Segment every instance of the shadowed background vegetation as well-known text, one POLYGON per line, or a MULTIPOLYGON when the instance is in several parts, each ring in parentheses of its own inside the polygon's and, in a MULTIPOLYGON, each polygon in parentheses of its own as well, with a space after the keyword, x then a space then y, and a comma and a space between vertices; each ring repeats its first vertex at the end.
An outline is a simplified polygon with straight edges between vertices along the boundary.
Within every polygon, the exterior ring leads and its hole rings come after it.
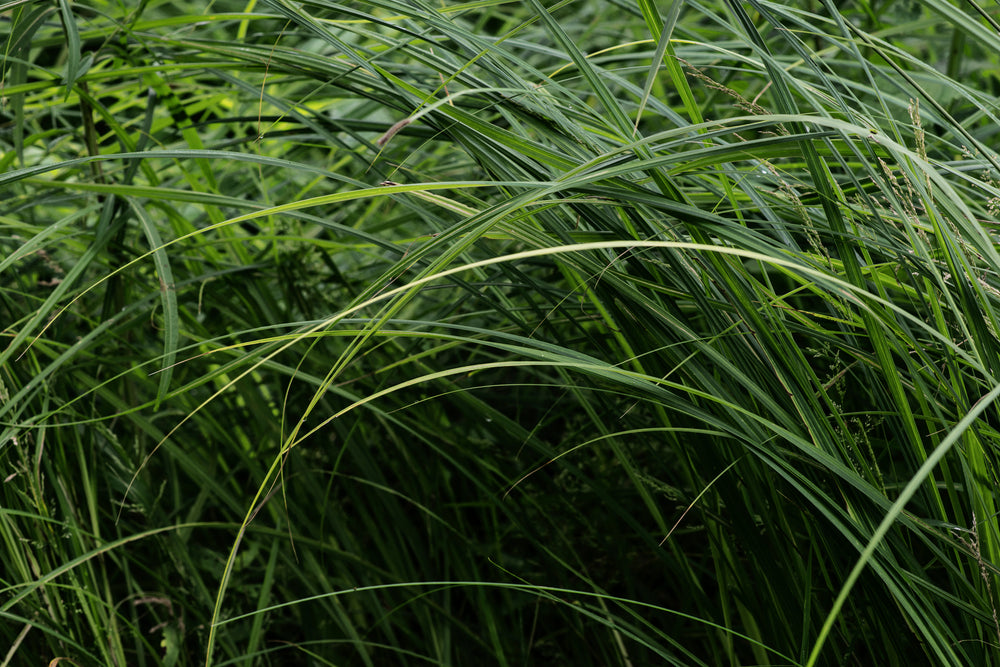
POLYGON ((998 8, 954 0, 780 3, 607 0, 433 2, 130 2, 11 1, 0 5, 0 330, 0 645, 10 647, 0 664, 158 665, 1000 665, 997 503, 1000 371, 1000 263, 995 236, 1000 210, 998 8))

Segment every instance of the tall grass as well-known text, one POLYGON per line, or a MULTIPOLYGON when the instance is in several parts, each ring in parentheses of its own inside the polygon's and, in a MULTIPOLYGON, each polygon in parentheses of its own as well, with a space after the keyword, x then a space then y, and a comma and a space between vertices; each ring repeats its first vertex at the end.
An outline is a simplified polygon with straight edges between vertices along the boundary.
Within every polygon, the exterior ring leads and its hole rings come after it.
POLYGON ((1000 263, 995 241, 1000 195, 997 10, 937 1, 865 3, 675 2, 339 2, 71 3, 2 4, 0 312, 0 455, 3 461, 0 598, 3 665, 64 660, 99 665, 263 664, 994 665, 999 654, 997 484, 1000 263))

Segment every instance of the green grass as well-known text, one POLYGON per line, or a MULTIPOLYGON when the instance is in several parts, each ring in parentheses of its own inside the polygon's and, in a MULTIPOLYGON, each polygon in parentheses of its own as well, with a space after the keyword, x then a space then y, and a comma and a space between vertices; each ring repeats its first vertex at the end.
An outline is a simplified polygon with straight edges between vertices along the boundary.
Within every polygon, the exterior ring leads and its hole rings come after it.
POLYGON ((941 1, 860 3, 678 2, 369 2, 73 2, 0 4, 0 328, 0 645, 9 647, 0 664, 215 665, 1000 665, 998 485, 1000 362, 1000 158, 997 154, 1000 24, 996 9, 941 1))

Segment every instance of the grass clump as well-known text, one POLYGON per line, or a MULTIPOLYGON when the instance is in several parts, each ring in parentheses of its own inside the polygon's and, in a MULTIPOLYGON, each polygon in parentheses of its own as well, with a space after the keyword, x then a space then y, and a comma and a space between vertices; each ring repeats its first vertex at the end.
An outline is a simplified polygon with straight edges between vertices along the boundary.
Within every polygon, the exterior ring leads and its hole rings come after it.
POLYGON ((1000 192, 995 69, 1000 37, 994 14, 932 1, 888 4, 620 3, 218 2, 207 8, 155 2, 15 3, 0 9, 3 43, 0 197, 3 344, 0 348, 0 538, 4 665, 37 659, 106 665, 353 664, 992 665, 998 652, 996 479, 1000 264, 995 238, 1000 192))

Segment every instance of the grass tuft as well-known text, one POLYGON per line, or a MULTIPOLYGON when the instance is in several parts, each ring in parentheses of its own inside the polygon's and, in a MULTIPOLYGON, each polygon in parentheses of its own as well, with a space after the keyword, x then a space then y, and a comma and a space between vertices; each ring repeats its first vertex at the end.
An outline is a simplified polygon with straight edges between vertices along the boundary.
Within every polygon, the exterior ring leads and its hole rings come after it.
POLYGON ((1000 157, 997 153, 997 11, 934 0, 907 3, 611 2, 305 2, 81 4, 62 1, 0 6, 0 275, 0 462, 0 639, 7 648, 0 667, 27 660, 112 665, 649 665, 995 665, 1000 645, 997 504, 1000 372, 1000 157))

